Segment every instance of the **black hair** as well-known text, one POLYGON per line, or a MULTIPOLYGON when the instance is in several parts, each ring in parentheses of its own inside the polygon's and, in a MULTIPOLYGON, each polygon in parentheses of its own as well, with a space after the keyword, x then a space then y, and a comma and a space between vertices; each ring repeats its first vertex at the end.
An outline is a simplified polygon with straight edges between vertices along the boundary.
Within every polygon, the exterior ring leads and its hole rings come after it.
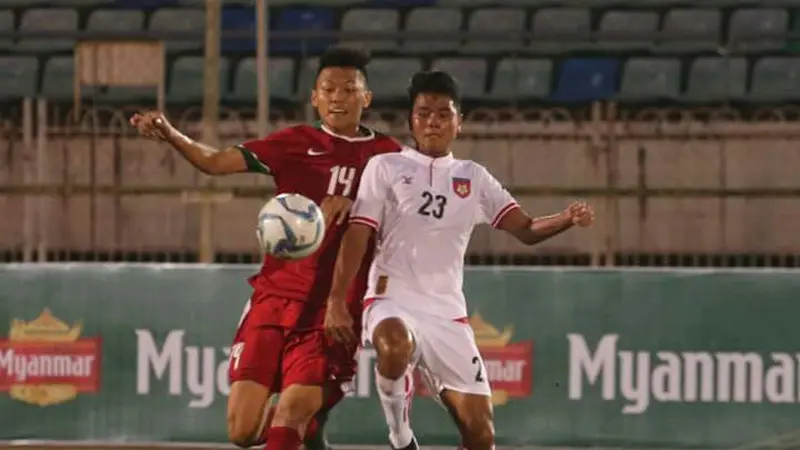
POLYGON ((460 109, 461 100, 460 93, 460 89, 456 80, 450 75, 444 71, 432 70, 434 71, 420 72, 414 74, 410 82, 408 89, 409 98, 412 105, 416 99, 420 94, 438 94, 445 95, 451 98, 456 107, 460 109))
POLYGON ((343 47, 335 47, 327 49, 320 57, 317 78, 324 68, 337 67, 353 68, 361 72, 366 80, 367 74, 366 68, 370 61, 370 56, 367 51, 359 49, 343 47))

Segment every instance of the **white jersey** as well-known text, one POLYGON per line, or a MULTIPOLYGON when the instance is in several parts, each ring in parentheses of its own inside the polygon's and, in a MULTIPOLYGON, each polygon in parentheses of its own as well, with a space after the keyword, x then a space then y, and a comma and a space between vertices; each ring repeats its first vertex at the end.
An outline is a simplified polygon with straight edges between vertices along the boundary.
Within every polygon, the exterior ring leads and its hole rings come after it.
POLYGON ((367 298, 391 297, 403 302, 405 307, 445 318, 458 319, 468 315, 462 289, 464 257, 472 231, 477 224, 488 223, 495 228, 505 214, 519 206, 507 190, 482 166, 470 160, 459 160, 450 155, 438 158, 432 158, 405 146, 401 152, 378 155, 370 159, 363 173, 357 197, 352 209, 350 222, 371 226, 377 231, 379 247, 370 272, 367 298))

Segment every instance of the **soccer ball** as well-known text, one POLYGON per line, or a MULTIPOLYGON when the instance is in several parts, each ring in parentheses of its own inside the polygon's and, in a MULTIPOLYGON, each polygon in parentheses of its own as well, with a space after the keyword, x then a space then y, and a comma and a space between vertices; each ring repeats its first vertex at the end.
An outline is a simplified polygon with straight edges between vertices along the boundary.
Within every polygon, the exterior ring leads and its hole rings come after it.
POLYGON ((311 200, 299 194, 280 194, 272 199, 263 206, 258 215, 257 230, 257 238, 264 253, 280 259, 296 260, 306 257, 318 249, 324 237, 325 229, 325 223, 321 209, 311 200))

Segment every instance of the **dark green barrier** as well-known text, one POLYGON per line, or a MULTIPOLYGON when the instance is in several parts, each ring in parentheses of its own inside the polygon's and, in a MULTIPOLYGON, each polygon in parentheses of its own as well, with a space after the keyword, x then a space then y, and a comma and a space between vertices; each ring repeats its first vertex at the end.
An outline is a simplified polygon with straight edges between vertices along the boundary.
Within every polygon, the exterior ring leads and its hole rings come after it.
MULTIPOLYGON (((800 422, 800 329, 795 325, 800 295, 800 275, 789 272, 524 271, 526 270, 469 270, 465 282, 476 332, 495 391, 498 441, 509 444, 733 447, 765 441, 795 430, 800 422)), ((224 441, 227 349, 249 289, 244 280, 251 267, 68 266, 12 267, 0 268, 0 332, 7 337, 0 345, 0 438, 207 441, 224 441)), ((333 442, 384 444, 386 432, 372 383, 372 350, 362 352, 355 397, 340 405, 328 429, 333 442)), ((455 432, 444 412, 429 399, 420 398, 413 409, 413 425, 422 443, 456 443, 455 432)))

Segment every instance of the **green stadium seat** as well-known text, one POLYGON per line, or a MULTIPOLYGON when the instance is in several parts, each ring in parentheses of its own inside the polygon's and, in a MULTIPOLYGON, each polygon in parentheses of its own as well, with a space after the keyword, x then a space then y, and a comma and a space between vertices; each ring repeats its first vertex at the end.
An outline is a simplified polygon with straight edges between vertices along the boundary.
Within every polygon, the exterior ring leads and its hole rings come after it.
POLYGON ((751 101, 764 102, 783 102, 800 100, 800 57, 771 56, 762 58, 756 61, 753 68, 751 88, 748 97, 751 101))
POLYGON ((531 21, 534 38, 531 42, 528 49, 535 53, 560 53, 574 51, 591 45, 588 41, 591 34, 591 22, 589 10, 581 8, 544 8, 534 13, 531 21))
POLYGON ((495 70, 490 95, 493 98, 507 100, 521 100, 540 99, 548 96, 551 88, 553 64, 549 59, 503 59, 498 64, 495 70))
MULTIPOLYGON (((114 3, 114 0, 40 0, 38 3, 46 4, 54 6, 62 6, 85 7, 94 7, 110 5, 114 3)), ((29 0, 29 4, 30 2, 36 3, 36 0, 29 0)))
POLYGON ((486 90, 487 68, 487 63, 485 59, 481 58, 441 58, 433 61, 432 68, 438 70, 442 70, 454 76, 458 81, 461 89, 462 97, 466 99, 479 99, 484 97, 486 90))
POLYGON ((47 59, 44 68, 41 93, 47 99, 53 101, 70 101, 73 99, 74 79, 74 61, 72 56, 58 56, 47 59))
POLYGON ((407 94, 407 87, 411 78, 415 72, 422 70, 422 63, 419 59, 413 58, 376 58, 370 62, 368 67, 369 83, 376 102, 396 100, 406 98, 407 94))
POLYGON ((515 8, 491 8, 475 10, 469 18, 468 28, 469 32, 501 34, 508 37, 502 40, 493 40, 478 37, 468 40, 461 50, 466 53, 499 53, 521 49, 523 42, 522 38, 512 39, 510 35, 525 31, 526 14, 524 10, 515 8))
POLYGON ((788 31, 789 25, 789 14, 785 9, 769 8, 762 9, 741 9, 733 12, 729 22, 729 39, 733 39, 735 51, 754 52, 759 52, 783 49, 787 40, 779 38, 752 38, 758 34, 771 33, 782 33, 788 31))
POLYGON ((745 58, 739 57, 724 58, 720 57, 698 57, 691 64, 688 77, 688 85, 684 98, 690 101, 697 101, 701 102, 734 100, 743 98, 745 94, 747 74, 747 64, 745 58))
POLYGON ((205 29, 205 15, 203 9, 183 8, 163 8, 155 11, 150 19, 149 30, 157 32, 194 32, 199 34, 198 40, 188 41, 184 40, 178 41, 166 41, 166 47, 169 52, 189 50, 199 50, 204 46, 203 37, 205 29))
MULTIPOLYGON (((20 32, 73 32, 78 30, 78 15, 75 10, 64 8, 44 8, 40 9, 31 9, 24 11, 19 28, 20 32)), ((61 51, 74 49, 75 40, 67 38, 49 38, 45 39, 35 38, 28 38, 19 40, 17 46, 18 50, 29 52, 34 51, 61 51)))
MULTIPOLYGON (((295 62, 289 58, 268 58, 269 90, 270 98, 286 100, 294 98, 295 62)), ((225 98, 236 102, 257 103, 258 81, 255 58, 246 58, 239 62, 235 72, 233 89, 225 98)))
POLYGON ((38 69, 38 62, 35 57, 21 56, 4 56, 0 58, 0 99, 5 100, 14 100, 27 97, 35 97, 37 93, 38 69))
MULTIPOLYGON (((14 15, 12 11, 8 10, 0 10, 0 30, 6 32, 10 32, 14 31, 14 15)), ((0 39, 0 50, 7 50, 13 47, 13 40, 6 38, 2 38, 4 39, 0 39)))
MULTIPOLYGON (((187 56, 176 59, 172 66, 170 71, 167 95, 167 101, 171 103, 177 103, 181 104, 190 103, 196 103, 202 101, 204 89, 204 59, 201 57, 187 56)), ((229 74, 229 61, 225 58, 220 58, 220 92, 224 94, 227 90, 229 74)))
POLYGON ((609 11, 602 16, 599 26, 601 37, 604 33, 608 38, 599 40, 598 46, 606 50, 624 50, 645 49, 653 47, 653 39, 658 29, 659 19, 657 13, 650 11, 609 11), (648 33, 653 37, 647 37, 648 33))
MULTIPOLYGON (((346 11, 342 17, 341 30, 345 32, 363 32, 367 33, 386 32, 398 32, 400 23, 400 15, 398 11, 394 9, 364 9, 358 8, 346 11)), ((341 44, 376 50, 395 50, 398 46, 398 41, 391 39, 384 40, 370 39, 364 40, 344 40, 341 44)))
POLYGON ((619 94, 620 100, 633 102, 672 99, 678 97, 680 90, 681 69, 679 58, 630 58, 624 66, 619 94))
POLYGON ((722 13, 715 9, 685 8, 677 8, 669 11, 664 15, 662 31, 669 36, 676 36, 682 39, 672 39, 665 37, 659 44, 657 50, 661 52, 674 53, 684 53, 708 51, 713 51, 718 48, 721 36, 722 13))
POLYGON ((114 31, 141 31, 144 27, 145 18, 143 11, 133 10, 100 9, 94 11, 90 14, 85 28, 90 31, 103 31, 107 32, 114 31))
POLYGON ((484 6, 496 5, 499 2, 496 0, 438 0, 437 5, 446 7, 467 8, 472 8, 484 6))
MULTIPOLYGON (((425 7, 412 9, 406 17, 405 31, 412 34, 417 33, 456 33, 461 30, 463 15, 461 9, 437 8, 429 8, 425 7)), ((404 53, 417 54, 453 51, 460 47, 460 41, 455 39, 447 40, 417 40, 409 39, 404 42, 402 48, 404 53)))

